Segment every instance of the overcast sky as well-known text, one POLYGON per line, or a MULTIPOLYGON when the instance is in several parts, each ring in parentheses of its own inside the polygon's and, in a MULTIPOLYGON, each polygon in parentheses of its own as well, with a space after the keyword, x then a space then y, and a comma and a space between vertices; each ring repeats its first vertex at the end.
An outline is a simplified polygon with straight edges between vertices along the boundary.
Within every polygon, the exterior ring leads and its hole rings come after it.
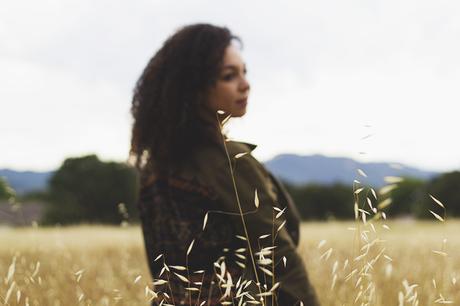
POLYGON ((145 64, 167 37, 182 25, 198 22, 207 22, 228 27, 244 41, 242 54, 248 68, 248 77, 252 86, 247 115, 232 122, 228 128, 231 137, 259 145, 253 154, 263 162, 281 153, 314 154, 351 157, 361 161, 379 161, 398 162, 430 170, 448 171, 460 168, 460 107, 460 1, 397 0, 245 1, 240 0, 226 1, 144 1, 84 0, 26 1, 2 1, 0 9, 0 167, 21 170, 52 170, 58 167, 66 157, 95 153, 103 160, 125 161, 128 155, 131 121, 129 112, 132 89, 145 64))

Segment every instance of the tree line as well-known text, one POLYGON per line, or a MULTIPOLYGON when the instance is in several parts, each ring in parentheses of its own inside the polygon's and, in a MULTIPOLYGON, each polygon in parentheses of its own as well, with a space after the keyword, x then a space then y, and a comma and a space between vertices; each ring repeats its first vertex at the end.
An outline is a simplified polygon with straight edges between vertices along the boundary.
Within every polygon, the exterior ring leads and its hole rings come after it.
MULTIPOLYGON (((39 199, 46 203, 45 212, 40 223, 45 225, 87 223, 95 223, 118 224, 122 222, 138 222, 137 203, 139 180, 137 172, 134 168, 125 163, 101 161, 96 155, 89 155, 80 157, 66 159, 50 180, 46 191, 26 195, 22 198, 39 199)), ((406 177, 387 188, 387 192, 383 196, 376 190, 377 199, 372 198, 370 191, 373 186, 361 186, 373 201, 390 203, 384 210, 388 217, 411 216, 417 218, 433 218, 430 210, 442 216, 460 217, 460 172, 455 171, 443 174, 429 181, 424 181, 413 178, 406 177), (430 195, 440 200, 445 204, 446 210, 435 204, 430 195)), ((307 220, 328 220, 335 219, 344 220, 354 218, 353 206, 356 199, 356 187, 341 184, 325 185, 312 184, 304 185, 295 185, 285 182, 283 183, 296 204, 302 219, 307 220)), ((15 197, 14 191, 4 179, 0 179, 0 199, 11 199, 15 197)))
POLYGON ((356 200, 355 191, 362 187, 369 194, 364 198, 361 193, 360 207, 367 206, 363 199, 368 198, 377 203, 387 202, 383 211, 389 218, 406 217, 413 217, 419 219, 433 219, 431 211, 440 216, 455 217, 460 217, 460 171, 445 173, 428 181, 404 176, 400 182, 382 188, 392 189, 382 195, 376 190, 377 200, 369 191, 372 186, 353 187, 341 184, 336 184, 327 186, 314 184, 297 186, 285 183, 287 189, 296 203, 302 218, 308 220, 350 219, 354 218, 354 211, 353 207, 356 200), (445 211, 440 205, 436 204, 434 198, 445 205, 445 211))

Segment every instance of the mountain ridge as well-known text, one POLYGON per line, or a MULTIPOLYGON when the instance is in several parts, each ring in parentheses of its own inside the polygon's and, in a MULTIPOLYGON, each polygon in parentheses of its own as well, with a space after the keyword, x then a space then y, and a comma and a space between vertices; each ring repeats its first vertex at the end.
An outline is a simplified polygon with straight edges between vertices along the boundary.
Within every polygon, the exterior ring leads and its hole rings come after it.
MULTIPOLYGON (((428 180, 440 174, 440 172, 423 170, 399 163, 387 162, 360 162, 348 157, 331 157, 320 154, 308 155, 300 155, 287 153, 278 155, 271 159, 263 163, 273 174, 282 180, 292 184, 300 185, 313 183, 327 185, 337 183, 351 185, 355 179, 365 184, 368 184, 374 187, 380 187, 385 185, 384 176, 408 176, 417 178, 423 180, 428 180), (357 169, 363 170, 367 177, 358 174, 357 169)), ((0 169, 0 175, 5 177, 10 185, 18 194, 22 194, 33 191, 41 191, 46 189, 48 181, 55 171, 36 172, 34 171, 18 171, 10 169, 0 169)))
POLYGON ((305 184, 314 183, 327 185, 337 183, 352 185, 354 180, 356 179, 362 182, 376 187, 380 187, 386 184, 384 180, 385 176, 408 176, 424 180, 431 179, 441 173, 434 171, 423 170, 400 163, 388 162, 362 162, 346 157, 330 157, 320 154, 308 155, 304 156, 295 154, 280 154, 269 160, 264 163, 267 168, 278 177, 283 180, 293 184, 305 184), (366 177, 358 174, 358 169, 360 169, 368 176, 366 177))

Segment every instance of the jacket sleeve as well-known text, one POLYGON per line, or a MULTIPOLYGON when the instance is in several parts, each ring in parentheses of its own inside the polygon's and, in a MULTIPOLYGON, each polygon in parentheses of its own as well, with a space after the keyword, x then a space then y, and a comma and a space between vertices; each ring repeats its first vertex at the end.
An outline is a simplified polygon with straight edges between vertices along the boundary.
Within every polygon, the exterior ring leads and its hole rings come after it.
MULTIPOLYGON (((273 231, 276 237, 274 253, 275 271, 275 282, 281 282, 279 296, 285 296, 286 299, 294 302, 303 301, 305 305, 312 306, 319 305, 315 292, 311 285, 305 268, 302 259, 296 251, 296 244, 288 233, 286 226, 281 226, 286 217, 273 218, 278 213, 273 209, 277 200, 276 195, 268 183, 269 178, 262 165, 250 153, 232 161, 234 170, 233 175, 240 204, 251 245, 254 254, 259 251, 259 243, 265 247, 272 245, 273 231), (256 189, 258 197, 259 205, 256 209, 255 200, 256 189), (267 234, 271 236, 260 240, 259 237, 267 234), (285 268, 282 260, 283 256, 287 259, 285 268)), ((222 210, 234 214, 229 216, 236 227, 239 235, 245 236, 242 220, 239 214, 238 202, 229 165, 223 162, 218 168, 211 183, 218 195, 222 210)), ((269 289, 273 285, 271 276, 266 275, 257 267, 260 282, 266 283, 269 289)), ((253 272, 252 261, 248 258, 245 267, 253 278, 253 272)), ((258 256, 253 258, 257 262, 258 256)), ((291 305, 289 302, 284 305, 291 305)))

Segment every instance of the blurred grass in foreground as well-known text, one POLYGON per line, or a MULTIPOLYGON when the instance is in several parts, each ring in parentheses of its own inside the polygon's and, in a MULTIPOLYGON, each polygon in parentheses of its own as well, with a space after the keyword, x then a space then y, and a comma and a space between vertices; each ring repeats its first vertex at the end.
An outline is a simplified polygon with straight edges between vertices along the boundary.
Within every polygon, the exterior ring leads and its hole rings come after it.
MULTIPOLYGON (((122 227, 92 226, 83 225, 74 227, 38 228, 0 228, 0 305, 44 305, 48 306, 69 305, 150 305, 145 294, 145 287, 152 285, 148 270, 140 226, 122 227)), ((385 257, 380 257, 371 268, 370 276, 375 287, 375 301, 369 305, 430 305, 449 302, 453 305, 460 305, 460 221, 452 220, 444 223, 401 221, 386 222, 390 229, 382 228, 383 223, 375 222, 380 244, 385 248, 385 257)), ((354 302, 360 291, 367 290, 357 276, 349 276, 359 260, 354 260, 361 252, 355 234, 359 223, 347 222, 317 223, 302 223, 302 239, 299 251, 303 256, 311 279, 323 305, 361 305, 354 302)))

